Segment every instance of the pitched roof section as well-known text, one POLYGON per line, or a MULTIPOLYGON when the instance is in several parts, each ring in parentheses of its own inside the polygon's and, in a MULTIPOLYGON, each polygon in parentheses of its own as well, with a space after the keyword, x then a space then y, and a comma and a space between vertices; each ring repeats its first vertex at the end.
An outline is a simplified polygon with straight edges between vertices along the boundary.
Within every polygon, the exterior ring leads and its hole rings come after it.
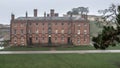
POLYGON ((86 19, 79 17, 26 17, 28 18, 24 17, 19 17, 15 20, 64 20, 62 21, 67 20, 71 20, 78 21, 76 20, 83 21, 86 19))

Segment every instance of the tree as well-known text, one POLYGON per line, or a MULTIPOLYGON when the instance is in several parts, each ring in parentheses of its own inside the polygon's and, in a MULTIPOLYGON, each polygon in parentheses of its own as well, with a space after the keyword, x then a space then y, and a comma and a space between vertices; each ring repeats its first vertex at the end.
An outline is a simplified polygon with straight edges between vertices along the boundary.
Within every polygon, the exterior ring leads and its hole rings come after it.
POLYGON ((88 7, 76 7, 78 8, 73 8, 72 10, 67 12, 68 15, 72 14, 71 13, 75 15, 79 15, 78 14, 82 15, 85 14, 86 16, 89 11, 88 7))
MULTIPOLYGON (((94 47, 97 49, 105 49, 109 47, 110 46, 116 46, 117 43, 120 43, 120 7, 119 5, 117 9, 115 9, 115 7, 116 6, 112 5, 113 6, 108 9, 105 9, 105 11, 101 11, 104 13, 105 16, 103 17, 106 17, 105 20, 106 21, 108 20, 106 19, 112 16, 112 17, 116 19, 113 19, 110 21, 114 20, 115 24, 116 22, 117 27, 115 28, 112 26, 104 26, 101 34, 100 35, 99 33, 97 37, 93 37, 92 39, 94 47), (105 15, 107 12, 113 13, 109 15, 105 15)), ((107 22, 107 24, 111 22, 109 21, 110 22, 107 22)))

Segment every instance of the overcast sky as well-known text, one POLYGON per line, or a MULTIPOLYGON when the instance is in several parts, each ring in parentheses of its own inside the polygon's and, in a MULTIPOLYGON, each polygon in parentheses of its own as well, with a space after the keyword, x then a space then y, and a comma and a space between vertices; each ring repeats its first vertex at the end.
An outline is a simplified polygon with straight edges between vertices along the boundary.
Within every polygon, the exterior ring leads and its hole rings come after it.
POLYGON ((103 9, 107 8, 113 3, 118 5, 119 3, 120 5, 120 1, 118 0, 0 0, 0 24, 10 24, 11 13, 15 14, 16 18, 20 16, 25 16, 25 12, 27 11, 29 16, 33 16, 33 9, 36 9, 34 8, 38 9, 38 16, 42 16, 44 12, 44 11, 49 12, 50 9, 55 9, 55 11, 61 15, 65 14, 65 13, 73 8, 80 7, 80 6, 89 7, 89 12, 90 10, 89 14, 96 15, 99 13, 97 12, 99 9, 103 9))

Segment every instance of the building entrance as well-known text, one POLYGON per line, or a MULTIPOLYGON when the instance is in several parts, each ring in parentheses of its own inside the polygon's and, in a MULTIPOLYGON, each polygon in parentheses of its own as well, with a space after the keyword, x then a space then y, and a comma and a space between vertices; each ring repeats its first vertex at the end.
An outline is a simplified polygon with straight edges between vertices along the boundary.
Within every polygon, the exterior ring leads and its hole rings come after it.
POLYGON ((71 40, 69 36, 68 39, 68 44, 71 44, 71 40))
POLYGON ((32 45, 32 38, 29 38, 29 45, 32 45))

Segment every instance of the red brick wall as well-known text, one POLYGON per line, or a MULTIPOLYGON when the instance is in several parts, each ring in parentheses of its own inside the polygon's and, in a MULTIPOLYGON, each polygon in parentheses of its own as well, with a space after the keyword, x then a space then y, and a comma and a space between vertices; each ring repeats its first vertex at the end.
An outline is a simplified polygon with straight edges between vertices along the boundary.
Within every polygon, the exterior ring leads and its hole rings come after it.
POLYGON ((13 44, 14 46, 15 42, 14 38, 17 38, 16 41, 17 42, 16 45, 27 45, 27 38, 28 40, 31 36, 32 40, 32 43, 35 44, 41 44, 46 43, 47 45, 48 41, 48 36, 49 38, 48 29, 48 23, 51 23, 52 34, 51 35, 51 40, 53 44, 67 44, 68 40, 68 37, 71 37, 72 41, 74 45, 88 45, 90 42, 90 37, 89 33, 90 34, 89 28, 90 26, 88 25, 90 24, 84 21, 73 21, 71 25, 70 21, 36 21, 38 20, 34 21, 30 21, 30 20, 26 22, 27 21, 20 21, 16 20, 12 22, 10 23, 12 23, 11 28, 11 44, 13 44), (24 31, 24 34, 21 34, 21 29, 25 30, 24 31), (22 36, 24 38, 24 42, 21 43, 22 40, 21 39, 22 36), (27 36, 26 33, 29 32, 30 29, 31 31, 31 35, 30 32, 27 36), (15 28, 17 32, 15 33, 17 34, 14 34, 14 30, 15 28), (70 29, 72 34, 68 34, 68 33, 70 29), (61 32, 64 28, 64 33, 62 34, 61 32), (80 34, 78 34, 78 30, 80 30, 80 34), (64 41, 62 41, 62 37, 64 37, 64 41), (44 34, 42 33, 43 31, 43 28, 45 33, 44 34), (58 30, 58 32, 56 35, 56 30, 58 30), (84 30, 86 30, 86 34, 85 35, 84 30), (28 22, 28 28, 26 25, 28 22), (38 30, 38 33, 36 33, 36 30, 38 30), (23 26, 20 25, 23 24, 23 26), (79 38, 80 42, 78 40, 79 38), (35 24, 37 23, 38 25, 35 24), (61 24, 63 23, 64 25, 61 24), (16 27, 14 26, 17 25, 16 27), (37 41, 36 39, 37 36, 37 41), (44 26, 43 24, 44 22, 44 26), (57 26, 56 24, 57 22, 57 26), (43 39, 44 37, 44 41, 43 39), (26 30, 27 28, 27 31, 26 30))

